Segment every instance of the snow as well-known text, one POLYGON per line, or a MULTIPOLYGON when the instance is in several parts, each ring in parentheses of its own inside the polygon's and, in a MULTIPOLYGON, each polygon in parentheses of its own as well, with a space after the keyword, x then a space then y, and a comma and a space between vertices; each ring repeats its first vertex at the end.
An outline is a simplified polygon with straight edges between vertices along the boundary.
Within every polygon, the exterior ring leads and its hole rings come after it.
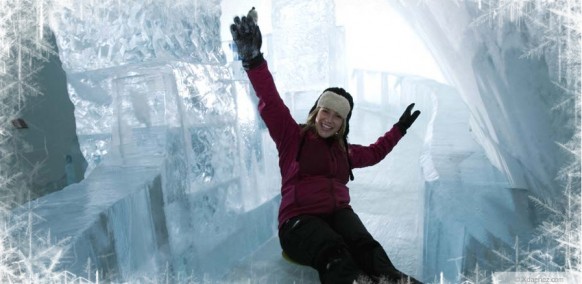
MULTIPOLYGON (((522 56, 525 50, 544 41, 544 30, 534 21, 508 22, 487 14, 488 8, 504 14, 491 3, 464 1, 424 2, 419 5, 379 1, 367 3, 368 13, 354 18, 377 17, 373 8, 389 9, 408 23, 427 47, 442 73, 428 79, 403 70, 381 69, 380 59, 367 65, 354 63, 350 53, 356 25, 348 19, 357 8, 341 1, 185 1, 54 1, 48 10, 40 6, 56 36, 74 113, 79 149, 88 163, 83 180, 10 211, 13 227, 7 232, 17 239, 46 234, 46 242, 57 247, 57 255, 48 259, 56 264, 45 271, 66 271, 93 281, 137 282, 270 283, 319 283, 316 271, 283 260, 276 231, 280 181, 276 149, 256 111, 256 99, 239 62, 233 61, 224 33, 233 13, 242 14, 253 5, 259 8, 259 25, 264 25, 264 50, 281 93, 297 122, 303 122, 318 93, 328 86, 341 85, 353 94, 356 106, 351 122, 350 143, 368 145, 392 126, 411 102, 423 113, 394 150, 379 165, 354 171, 355 180, 349 184, 354 209, 399 269, 421 280, 459 282, 477 269, 491 272, 530 268, 528 261, 511 259, 524 245, 533 254, 549 249, 556 256, 543 268, 579 269, 579 255, 562 255, 561 250, 580 252, 572 233, 579 229, 571 210, 579 209, 579 195, 579 147, 575 132, 579 130, 579 102, 574 97, 580 82, 558 57, 551 57, 567 45, 553 45, 539 57, 522 56), (560 245, 531 243, 540 224, 560 245), (22 218, 32 212, 38 222, 24 226, 22 218)), ((520 6, 505 8, 537 15, 545 16, 543 11, 520 6)), ((71 166, 63 164, 57 171, 71 173, 71 166)), ((28 257, 29 267, 44 262, 28 257)), ((9 184, 10 177, 2 177, 0 185, 9 184)), ((65 153, 52 146, 46 152, 65 153)), ((366 57, 383 57, 370 50, 366 57)), ((47 135, 63 135, 48 128, 47 135)), ((556 9, 551 3, 541 9, 556 9)), ((0 266, 3 274, 10 266, 0 266)))

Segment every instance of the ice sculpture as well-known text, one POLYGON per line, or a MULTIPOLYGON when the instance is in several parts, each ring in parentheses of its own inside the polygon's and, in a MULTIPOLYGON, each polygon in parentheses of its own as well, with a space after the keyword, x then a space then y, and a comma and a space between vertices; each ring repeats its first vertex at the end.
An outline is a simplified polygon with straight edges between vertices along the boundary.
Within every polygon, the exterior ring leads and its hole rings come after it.
POLYGON ((57 2, 52 10, 51 25, 56 32, 64 68, 67 72, 70 86, 71 99, 75 105, 77 128, 82 150, 89 164, 87 175, 107 152, 112 138, 102 130, 113 128, 112 97, 112 90, 123 81, 113 82, 115 77, 140 76, 140 68, 155 69, 172 61, 183 61, 201 64, 224 64, 224 57, 220 49, 220 39, 217 18, 220 12, 219 1, 204 1, 200 3, 183 3, 170 4, 166 1, 152 1, 143 4, 130 2, 122 4, 118 1, 104 1, 99 3, 82 2, 70 3, 57 2))
MULTIPOLYGON (((239 77, 232 77, 221 54, 218 32, 219 1, 150 1, 54 3, 51 25, 56 32, 76 114, 78 134, 82 149, 90 165, 84 181, 37 201, 34 212, 49 221, 36 227, 40 231, 50 229, 53 238, 73 237, 73 246, 62 267, 80 274, 96 269, 104 279, 125 281, 170 275, 176 281, 190 277, 202 280, 314 281, 315 275, 282 262, 275 232, 278 186, 276 156, 254 112, 244 108, 252 105, 249 86, 239 77)), ((548 133, 564 135, 569 130, 547 129, 567 118, 548 115, 548 105, 555 101, 542 96, 530 97, 531 89, 554 92, 543 61, 517 61, 516 49, 524 43, 516 30, 506 30, 508 37, 493 41, 494 29, 478 31, 493 44, 485 44, 464 29, 477 14, 476 2, 457 6, 424 6, 400 10, 429 29, 428 35, 442 64, 458 86, 467 105, 463 105, 452 88, 401 75, 380 74, 381 90, 354 88, 358 109, 353 118, 352 142, 365 144, 391 126, 405 104, 414 99, 424 114, 399 147, 381 166, 356 172, 357 180, 352 184, 354 205, 399 268, 408 273, 429 280, 442 271, 451 280, 484 260, 494 264, 488 253, 492 247, 508 247, 516 235, 529 234, 531 218, 525 190, 513 187, 527 184, 537 189, 552 183, 557 161, 545 162, 557 152, 553 146, 530 157, 525 154, 549 147, 548 133), (540 112, 543 116, 539 129, 515 118, 522 115, 534 121, 540 112), (503 176, 489 164, 489 158, 502 170, 503 176), (524 70, 538 70, 526 77, 524 70), (449 18, 452 9, 459 13, 449 18), (505 221, 508 214, 517 218, 505 221)), ((343 85, 347 76, 341 73, 342 33, 333 23, 332 1, 275 1, 274 5, 273 52, 268 59, 276 69, 279 86, 296 119, 302 120, 316 93, 329 85, 343 85), (293 19, 310 17, 312 26, 293 19)))
POLYGON ((221 53, 218 31, 220 10, 219 1, 210 1, 170 3, 166 1, 131 2, 105 1, 99 2, 55 3, 51 15, 51 25, 55 31, 63 64, 68 77, 71 100, 74 104, 78 135, 82 151, 89 163, 85 181, 36 201, 34 212, 47 220, 35 228, 40 232, 48 230, 55 239, 72 238, 72 247, 66 260, 60 263, 63 268, 80 275, 88 270, 99 271, 101 279, 126 281, 143 277, 154 279, 164 273, 172 277, 216 277, 273 235, 276 220, 277 190, 276 167, 264 164, 270 150, 263 150, 263 136, 257 127, 256 117, 247 111, 243 120, 239 118, 239 105, 250 106, 248 87, 245 82, 234 81, 221 53), (253 195, 242 202, 243 195, 253 195))

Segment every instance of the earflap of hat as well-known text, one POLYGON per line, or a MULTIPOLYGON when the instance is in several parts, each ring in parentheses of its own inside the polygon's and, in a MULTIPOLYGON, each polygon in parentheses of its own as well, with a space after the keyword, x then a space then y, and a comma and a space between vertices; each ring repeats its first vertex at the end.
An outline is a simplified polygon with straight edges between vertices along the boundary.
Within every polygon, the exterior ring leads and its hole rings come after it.
POLYGON ((309 114, 310 114, 316 109, 319 99, 317 100, 316 101, 311 109, 310 108, 309 114))

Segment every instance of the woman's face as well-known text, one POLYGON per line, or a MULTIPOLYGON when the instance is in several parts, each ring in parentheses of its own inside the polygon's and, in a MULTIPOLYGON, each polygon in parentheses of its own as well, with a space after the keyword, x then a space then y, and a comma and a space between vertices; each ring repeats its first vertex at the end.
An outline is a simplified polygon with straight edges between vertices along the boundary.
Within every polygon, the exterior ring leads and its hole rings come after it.
POLYGON ((317 132, 322 138, 326 138, 330 137, 334 135, 339 131, 341 127, 343 122, 343 118, 336 112, 330 109, 322 107, 319 110, 315 119, 315 125, 317 132))

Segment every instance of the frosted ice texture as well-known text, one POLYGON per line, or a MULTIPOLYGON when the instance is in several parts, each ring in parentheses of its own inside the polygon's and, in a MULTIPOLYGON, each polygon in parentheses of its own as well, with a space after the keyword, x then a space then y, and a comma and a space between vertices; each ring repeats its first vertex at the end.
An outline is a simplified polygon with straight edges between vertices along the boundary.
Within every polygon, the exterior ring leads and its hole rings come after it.
MULTIPOLYGON (((84 182, 47 197, 36 212, 50 220, 51 232, 57 237, 78 234, 76 271, 82 271, 85 259, 93 257, 95 266, 104 267, 127 278, 145 271, 157 273, 168 260, 174 272, 219 275, 239 258, 246 256, 273 235, 277 200, 272 198, 278 187, 277 181, 262 186, 264 178, 277 175, 274 164, 262 163, 254 146, 267 147, 259 143, 241 143, 248 141, 269 141, 268 137, 257 133, 255 123, 237 124, 240 98, 246 98, 248 89, 230 81, 225 67, 162 60, 166 55, 163 47, 155 61, 148 44, 133 48, 127 57, 107 53, 115 63, 100 63, 99 52, 76 41, 72 33, 93 42, 98 29, 87 29, 84 21, 97 25, 83 10, 62 16, 67 24, 57 33, 71 81, 78 118, 80 138, 97 145, 85 148, 88 153, 105 159, 84 182), (257 189, 262 197, 250 203, 257 189)), ((418 273, 417 260, 426 257, 428 277, 443 267, 438 264, 463 255, 463 249, 473 253, 489 242, 507 242, 509 235, 501 223, 502 218, 488 218, 487 210, 511 214, 513 208, 524 204, 498 201, 509 197, 496 193, 507 186, 486 161, 485 156, 465 137, 458 136, 469 128, 465 124, 451 125, 452 119, 439 120, 434 108, 444 101, 428 99, 426 89, 402 85, 400 97, 388 94, 389 115, 381 114, 359 130, 366 132, 372 125, 385 131, 397 118, 406 102, 403 98, 422 98, 426 111, 406 137, 408 143, 399 146, 387 161, 388 168, 376 167, 377 172, 356 172, 356 176, 365 190, 353 190, 354 205, 369 210, 362 213, 370 229, 387 249, 394 262, 402 265, 407 273, 418 273), (420 214, 427 205, 426 236, 437 243, 422 257, 417 249, 422 247, 410 242, 413 232, 405 230, 417 216, 398 212, 401 206, 420 214), (449 212, 460 209, 447 206, 458 196, 465 196, 459 206, 468 217, 474 208, 466 205, 469 198, 476 204, 502 204, 497 207, 479 207, 478 226, 463 226, 476 220, 469 218, 461 223, 453 216, 446 220, 449 212), (441 184, 432 184, 425 196, 403 199, 411 193, 409 179, 424 190, 418 167, 408 171, 401 165, 411 165, 411 157, 420 157, 426 182, 439 176, 441 184), (420 155, 418 143, 432 151, 432 167, 426 167, 427 155, 420 155), (467 187, 482 190, 479 196, 470 191, 459 193, 454 191, 467 187), (444 135, 438 137, 429 135, 430 123, 444 135), (398 202, 392 208, 377 200, 398 202), (406 174, 392 177, 382 170, 406 174)), ((278 52, 281 56, 295 52, 300 60, 275 58, 282 84, 293 91, 326 80, 323 56, 310 58, 310 51, 321 50, 321 46, 291 44, 292 48, 278 52)), ((301 1, 294 7, 290 1, 278 1, 282 20, 293 19, 290 30, 302 25, 309 29, 304 19, 311 17, 317 22, 328 13, 319 3, 301 1)), ((276 161, 276 153, 261 151, 265 160, 276 161)), ((500 84, 497 80, 483 80, 483 87, 500 84)), ((460 116, 464 113, 448 106, 441 108, 460 116)), ((140 3, 131 3, 128 9, 145 10, 140 3)), ((310 42, 316 42, 326 35, 316 33, 310 42)), ((449 271, 456 271, 455 263, 447 262, 449 271)), ((137 20, 139 12, 132 12, 128 18, 137 20)), ((478 61, 474 67, 478 70, 485 61, 478 61)), ((247 263, 248 271, 253 272, 253 263, 247 263)), ((470 99, 471 103, 481 105, 482 101, 470 99)), ((271 252, 279 252, 279 247, 270 247, 271 252)), ((107 2, 114 7, 126 4, 107 2)), ((74 6, 101 5, 85 3, 74 6)), ((285 38, 273 40, 289 43, 285 38)), ((163 4, 152 2, 156 8, 163 4)))
MULTIPOLYGON (((574 107, 566 107, 564 102, 570 99, 570 95, 564 93, 553 80, 558 73, 553 68, 563 56, 552 48, 539 48, 546 55, 541 58, 526 58, 525 53, 535 45, 547 40, 541 35, 551 30, 552 18, 570 18, 557 12, 552 16, 537 16, 535 12, 524 12, 523 19, 533 16, 529 21, 508 23, 494 15, 498 13, 480 19, 480 24, 470 25, 474 18, 486 12, 478 10, 477 3, 467 1, 458 6, 453 3, 426 2, 421 10, 399 3, 395 4, 432 46, 432 50, 448 78, 458 89, 471 111, 471 130, 479 144, 484 148, 490 161, 508 178, 513 188, 529 190, 541 197, 551 199, 559 195, 561 187, 556 179, 561 164, 565 164, 568 155, 558 145, 569 140, 575 131, 568 122, 573 116, 567 111, 573 111, 574 107)), ((501 8, 499 12, 523 12, 493 1, 491 9, 501 8)), ((546 7, 541 3, 535 3, 534 7, 546 7)))
POLYGON ((51 18, 51 27, 56 31, 64 69, 72 73, 161 60, 175 60, 210 63, 224 63, 224 57, 220 48, 220 38, 219 21, 215 21, 220 15, 220 0, 200 1, 168 1, 164 0, 130 1, 104 0, 106 1, 55 1, 51 18))
MULTIPOLYGON (((164 66, 169 61, 184 61, 211 64, 224 63, 224 55, 220 49, 219 21, 220 1, 179 1, 171 3, 163 0, 153 1, 91 1, 55 2, 50 13, 51 28, 55 31, 62 61, 68 77, 71 99, 75 107, 75 114, 81 150, 88 162, 86 177, 110 150, 113 108, 113 92, 119 88, 124 88, 120 77, 137 76, 141 74, 134 69, 143 69, 146 64, 150 70, 160 68, 171 70, 172 67, 164 66)), ((130 124, 140 123, 146 126, 156 121, 149 121, 150 109, 157 105, 148 106, 148 102, 133 94, 133 98, 121 104, 134 106, 138 112, 130 124)))
POLYGON ((73 3, 55 3, 51 15, 64 67, 68 77, 71 100, 74 104, 78 135, 82 151, 89 164, 84 181, 53 195, 46 196, 34 211, 49 221, 38 227, 40 231, 49 230, 56 239, 73 236, 75 242, 69 260, 60 265, 80 275, 86 268, 101 271, 105 279, 130 280, 145 275, 155 278, 164 271, 173 275, 201 277, 207 273, 216 277, 225 271, 231 263, 245 256, 273 235, 276 222, 278 184, 276 164, 266 164, 265 158, 275 161, 274 147, 260 129, 256 112, 244 109, 257 106, 251 100, 248 82, 233 81, 230 70, 225 66, 218 35, 219 1, 185 1, 173 3, 166 1, 104 1, 84 1, 73 3), (68 210, 55 210, 61 206, 68 210))
POLYGON ((294 1, 286 0, 274 0, 272 4, 273 10, 273 33, 274 70, 276 70, 278 87, 285 92, 316 90, 320 91, 329 86, 330 82, 333 56, 331 50, 335 41, 335 21, 334 4, 332 0, 311 1, 307 0, 294 1))

